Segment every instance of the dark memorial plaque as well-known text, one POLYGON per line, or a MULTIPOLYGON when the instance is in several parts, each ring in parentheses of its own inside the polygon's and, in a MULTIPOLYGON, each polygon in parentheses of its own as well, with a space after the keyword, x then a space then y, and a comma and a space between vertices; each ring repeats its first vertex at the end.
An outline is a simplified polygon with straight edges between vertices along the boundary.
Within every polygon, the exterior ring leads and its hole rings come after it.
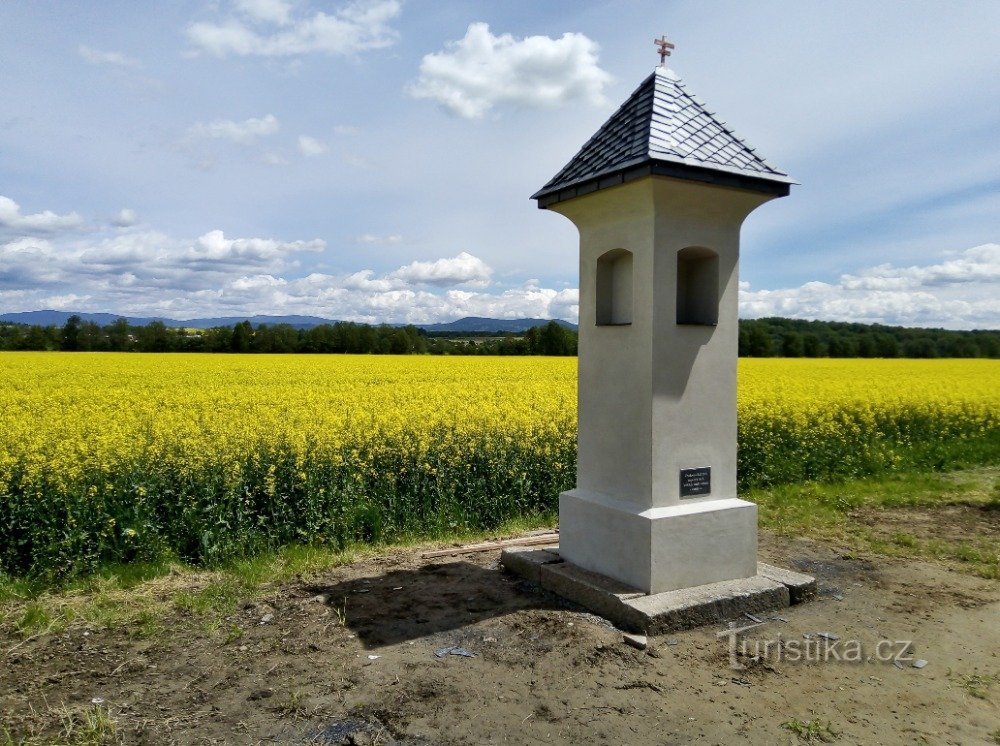
POLYGON ((680 497, 700 496, 710 494, 711 490, 711 467, 700 467, 698 468, 680 470, 680 497))

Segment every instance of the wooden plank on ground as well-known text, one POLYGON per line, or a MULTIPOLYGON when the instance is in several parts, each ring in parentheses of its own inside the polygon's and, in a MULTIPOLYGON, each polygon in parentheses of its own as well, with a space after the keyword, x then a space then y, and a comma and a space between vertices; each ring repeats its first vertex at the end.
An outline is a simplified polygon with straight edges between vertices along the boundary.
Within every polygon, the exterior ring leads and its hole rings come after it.
POLYGON ((424 559, 482 552, 514 546, 536 546, 557 544, 559 537, 557 531, 546 534, 470 545, 426 552, 421 555, 424 559))

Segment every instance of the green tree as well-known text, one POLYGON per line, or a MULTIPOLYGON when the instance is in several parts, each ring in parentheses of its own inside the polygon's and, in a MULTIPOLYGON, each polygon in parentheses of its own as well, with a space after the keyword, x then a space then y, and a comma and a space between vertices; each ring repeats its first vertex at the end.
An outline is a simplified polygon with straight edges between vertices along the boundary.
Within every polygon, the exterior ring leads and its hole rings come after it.
POLYGON ((553 320, 542 326, 532 328, 527 331, 526 336, 527 346, 532 355, 563 356, 576 354, 577 344, 577 336, 563 327, 558 321, 553 320))
POLYGON ((904 356, 910 358, 935 358, 938 356, 936 348, 932 340, 927 335, 908 339, 903 346, 904 356))
POLYGON ((23 349, 30 350, 51 350, 60 349, 61 345, 61 332, 58 327, 53 326, 45 327, 33 325, 29 329, 26 335, 23 349))
POLYGON ((898 357, 900 353, 900 349, 898 341, 890 334, 882 332, 875 335, 875 338, 878 357, 887 358, 894 358, 898 357))
POLYGON ((85 351, 98 351, 107 349, 106 338, 102 329, 98 324, 92 321, 86 321, 81 324, 78 337, 78 349, 85 351))
POLYGON ((109 348, 114 351, 124 351, 130 348, 130 330, 127 320, 123 318, 118 318, 105 328, 109 348))
POLYGON ((830 357, 839 358, 857 357, 857 350, 852 338, 844 334, 836 333, 830 336, 828 343, 828 348, 830 357))
POLYGON ((817 334, 809 332, 803 336, 803 352, 804 356, 812 358, 821 357, 825 355, 825 349, 821 340, 817 334))
POLYGON ((782 338, 782 355, 785 357, 802 357, 804 354, 804 343, 802 335, 796 331, 786 331, 782 338))
POLYGON ((774 345, 772 337, 766 325, 761 322, 751 322, 748 325, 748 356, 753 357, 770 357, 774 355, 774 345))
POLYGON ((157 320, 150 323, 137 329, 137 335, 138 339, 137 344, 139 350, 143 352, 167 352, 170 348, 170 336, 167 328, 163 322, 157 320))
POLYGON ((69 317, 62 328, 60 349, 64 351, 75 351, 79 349, 80 343, 80 332, 81 320, 80 316, 74 314, 69 317))
POLYGON ((857 344, 856 348, 858 357, 867 358, 877 357, 878 345, 874 335, 867 333, 857 337, 857 344))
POLYGON ((230 344, 230 348, 232 352, 243 353, 250 351, 254 334, 252 325, 247 319, 234 326, 230 344))

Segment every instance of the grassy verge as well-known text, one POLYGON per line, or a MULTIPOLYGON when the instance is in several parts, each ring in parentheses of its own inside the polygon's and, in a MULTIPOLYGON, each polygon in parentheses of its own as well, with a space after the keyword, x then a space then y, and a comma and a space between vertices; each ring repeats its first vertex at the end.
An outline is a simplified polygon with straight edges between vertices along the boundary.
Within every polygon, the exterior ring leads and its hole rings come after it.
MULTIPOLYGON (((207 569, 174 561, 106 567, 88 576, 59 584, 0 576, 0 629, 22 639, 75 627, 124 628, 137 637, 153 637, 160 633, 167 612, 186 612, 196 623, 225 635, 224 620, 242 601, 261 597, 282 582, 318 575, 326 570, 392 550, 433 545, 426 536, 415 535, 392 543, 352 544, 341 550, 327 546, 293 546, 224 562, 207 569)), ((781 534, 807 537, 874 554, 942 560, 981 577, 1000 579, 1000 551, 996 539, 1000 516, 1000 467, 986 467, 946 473, 899 474, 837 483, 811 483, 754 490, 744 496, 758 504, 761 528, 781 534)), ((468 542, 508 535, 555 524, 555 516, 544 515, 506 522, 498 530, 456 533, 436 545, 457 541, 468 542)))
POLYGON ((760 527, 785 535, 803 536, 840 544, 852 549, 884 555, 945 560, 981 577, 1000 579, 1000 546, 997 541, 1000 524, 1000 467, 982 467, 973 469, 943 473, 896 474, 839 483, 805 483, 751 491, 744 496, 759 505, 760 527))
POLYGON ((19 735, 15 738, 0 716, 0 746, 51 746, 55 744, 62 746, 115 746, 126 743, 124 734, 120 732, 117 719, 112 715, 110 708, 100 705, 71 707, 63 706, 48 708, 47 713, 53 723, 58 723, 57 734, 53 733, 42 736, 29 736, 19 735))
POLYGON ((469 543, 556 525, 556 516, 542 515, 531 518, 512 520, 493 532, 457 532, 446 541, 429 541, 427 537, 416 536, 389 544, 353 544, 341 550, 328 546, 294 545, 278 550, 230 560, 208 569, 173 561, 105 567, 91 575, 59 584, 38 580, 14 578, 0 574, 0 630, 24 639, 77 627, 126 629, 137 638, 154 637, 163 629, 162 620, 168 611, 186 612, 201 625, 224 634, 223 619, 234 611, 240 602, 260 597, 277 585, 295 579, 306 579, 331 569, 392 550, 440 546, 456 542, 469 543))

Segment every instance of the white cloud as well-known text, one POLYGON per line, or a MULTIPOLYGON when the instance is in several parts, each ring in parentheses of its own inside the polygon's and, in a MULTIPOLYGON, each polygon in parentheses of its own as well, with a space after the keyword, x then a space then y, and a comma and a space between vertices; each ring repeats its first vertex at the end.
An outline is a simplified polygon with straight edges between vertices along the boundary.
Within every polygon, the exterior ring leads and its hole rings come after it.
POLYGON ((50 242, 39 238, 25 237, 0 245, 0 288, 19 289, 43 285, 49 285, 59 282, 64 276, 58 265, 58 255, 50 242))
POLYGON ((955 257, 939 263, 921 266, 897 267, 887 264, 863 269, 856 274, 844 274, 838 283, 810 282, 795 288, 752 291, 746 283, 741 283, 740 312, 745 318, 775 316, 897 325, 955 328, 1000 328, 1000 244, 986 244, 963 251, 955 257))
POLYGON ((109 65, 121 67, 138 67, 140 63, 136 60, 118 52, 100 50, 81 44, 78 48, 78 53, 80 57, 91 64, 104 65, 109 65))
POLYGON ((336 125, 334 128, 334 132, 339 135, 354 135, 358 134, 361 130, 357 126, 349 125, 336 125))
POLYGON ((13 290, 33 290, 37 294, 54 289, 64 293, 83 291, 108 305, 125 296, 135 303, 154 302, 159 296, 180 296, 217 287, 234 277, 264 275, 276 276, 296 268, 298 254, 321 252, 325 247, 324 241, 285 241, 263 238, 227 238, 221 230, 210 231, 192 241, 176 240, 158 231, 119 232, 101 241, 90 238, 59 243, 37 238, 22 238, 0 245, 0 304, 5 303, 13 290))
POLYGON ((327 145, 315 138, 303 135, 300 135, 298 139, 298 146, 301 153, 307 157, 320 156, 328 151, 327 145))
MULTIPOLYGON (((375 276, 371 270, 364 270, 345 277, 315 273, 303 278, 286 280, 268 276, 249 276, 237 278, 226 284, 216 293, 198 295, 198 302, 245 313, 268 312, 278 314, 309 314, 327 318, 369 322, 429 323, 452 320, 466 316, 485 316, 499 318, 553 318, 577 319, 578 291, 520 287, 494 293, 471 290, 450 289, 443 292, 399 285, 397 281, 375 276)), ((188 315, 205 315, 203 304, 198 311, 191 310, 188 315)), ((184 298, 181 303, 191 303, 195 298, 184 298)))
POLYGON ((250 19, 254 21, 282 26, 287 25, 290 21, 291 4, 285 0, 236 0, 235 5, 236 9, 250 19))
POLYGON ((249 56, 285 57, 317 52, 333 55, 352 55, 368 50, 389 47, 397 41, 398 33, 388 25, 400 13, 401 3, 397 0, 356 0, 340 7, 331 14, 317 12, 310 17, 291 19, 291 5, 275 0, 239 0, 237 10, 250 21, 259 25, 269 24, 275 28, 260 31, 250 28, 240 18, 230 17, 219 23, 202 22, 189 24, 186 34, 195 50, 221 57, 232 55, 249 56))
POLYGON ((436 100, 449 112, 467 118, 480 118, 496 105, 506 103, 527 107, 550 107, 576 101, 597 105, 604 104, 603 88, 612 77, 598 66, 598 45, 583 34, 566 33, 559 39, 536 35, 519 41, 509 34, 494 36, 486 23, 472 23, 463 39, 448 43, 445 51, 425 55, 421 63, 419 79, 408 88, 411 96, 436 100))
POLYGON ((64 215, 59 215, 49 210, 39 213, 23 215, 20 211, 20 206, 10 198, 0 195, 0 228, 7 228, 16 231, 48 233, 81 227, 83 219, 75 212, 64 215))
POLYGON ((262 118, 249 118, 241 122, 219 119, 206 123, 198 122, 188 130, 188 139, 227 139, 242 145, 249 145, 253 143, 259 138, 276 133, 280 127, 278 120, 272 114, 268 114, 262 118))
POLYGON ((137 213, 133 210, 128 208, 122 208, 112 221, 113 224, 118 227, 129 227, 134 226, 138 221, 137 213))
POLYGON ((1000 283, 1000 244, 985 244, 962 252, 957 258, 927 266, 894 267, 888 263, 864 270, 858 275, 843 275, 840 283, 849 290, 880 290, 909 289, 971 283, 1000 283))
MULTIPOLYGON (((51 212, 24 215, 12 199, 0 196, 0 226, 22 231, 0 245, 0 306, 6 310, 34 310, 45 307, 150 315, 159 313, 177 318, 238 313, 308 314, 361 321, 430 323, 467 316, 559 318, 577 320, 580 296, 575 288, 552 288, 533 277, 516 286, 494 283, 492 267, 471 253, 410 263, 383 274, 367 268, 339 275, 316 272, 301 277, 305 257, 325 251, 323 240, 287 240, 259 237, 229 237, 221 230, 212 230, 188 241, 149 229, 113 230, 114 223, 131 225, 137 216, 126 207, 114 222, 95 227, 93 232, 63 230, 81 225, 78 215, 61 216, 51 212)), ((773 290, 755 290, 743 282, 740 288, 740 312, 743 317, 775 316, 951 328, 1000 328, 1000 244, 990 242, 925 263, 905 266, 882 264, 843 274, 837 282, 815 282, 773 290)), ((402 239, 396 234, 365 234, 356 238, 361 244, 392 244, 402 239)))
POLYGON ((252 264, 263 264, 288 254, 304 251, 318 252, 325 248, 325 242, 320 240, 306 241, 283 242, 271 239, 251 238, 226 239, 222 230, 213 230, 201 236, 188 247, 185 258, 193 262, 230 263, 241 265, 252 264))
POLYGON ((89 296, 73 294, 66 294, 46 296, 43 304, 46 309, 63 310, 76 310, 91 300, 89 296))
MULTIPOLYGON (((384 278, 376 278, 373 270, 362 270, 348 276, 340 283, 342 287, 348 290, 355 290, 380 293, 389 292, 395 289, 396 283, 384 278)), ((319 277, 317 274, 312 277, 319 277)))
POLYGON ((271 275, 256 275, 249 277, 242 277, 230 282, 227 286, 236 290, 259 290, 267 288, 274 288, 284 286, 288 284, 286 280, 282 278, 278 278, 271 275))
POLYGON ((391 279, 395 279, 407 284, 421 284, 441 286, 464 285, 487 286, 493 270, 480 259, 466 252, 462 252, 453 258, 444 258, 429 262, 415 261, 387 275, 391 279))
POLYGON ((398 234, 389 234, 383 235, 367 233, 359 235, 355 239, 355 243, 373 245, 393 245, 401 243, 403 237, 398 234))
POLYGON ((64 246, 60 252, 58 263, 71 276, 78 272, 87 275, 95 275, 104 272, 114 273, 127 272, 140 276, 159 273, 173 256, 179 254, 181 246, 164 234, 154 231, 140 231, 119 234, 111 238, 94 243, 88 242, 64 246))
POLYGON ((558 290, 525 284, 519 287, 508 289, 499 294, 470 292, 459 290, 451 290, 447 292, 446 297, 451 307, 451 314, 442 318, 457 318, 463 316, 479 316, 493 318, 559 318, 576 322, 579 314, 579 295, 577 289, 568 289, 558 290))
POLYGON ((55 240, 27 237, 0 244, 0 307, 7 311, 53 308, 141 315, 162 315, 179 319, 219 315, 256 314, 304 314, 374 323, 389 322, 430 323, 468 316, 577 318, 577 290, 544 288, 536 280, 518 287, 486 290, 492 270, 483 262, 465 251, 454 257, 409 264, 382 275, 368 268, 342 275, 313 272, 303 277, 295 276, 300 255, 325 249, 322 241, 286 241, 264 238, 227 238, 222 230, 212 230, 188 242, 151 230, 115 232, 105 239, 85 238, 55 240))

